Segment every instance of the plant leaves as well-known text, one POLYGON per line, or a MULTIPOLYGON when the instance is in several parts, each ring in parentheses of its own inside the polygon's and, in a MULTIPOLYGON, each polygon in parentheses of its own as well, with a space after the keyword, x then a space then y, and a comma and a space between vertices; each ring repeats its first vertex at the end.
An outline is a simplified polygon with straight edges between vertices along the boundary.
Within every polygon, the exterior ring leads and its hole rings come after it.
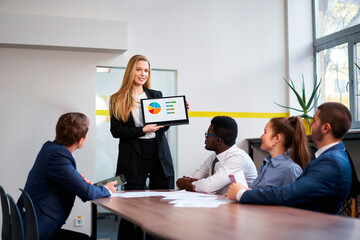
MULTIPOLYGON (((308 115, 308 112, 312 110, 315 106, 317 102, 319 99, 321 90, 320 87, 322 79, 321 78, 319 82, 317 82, 317 77, 315 77, 314 87, 312 91, 311 95, 307 103, 306 99, 305 84, 304 76, 302 73, 302 86, 301 97, 300 95, 296 90, 294 83, 290 77, 289 76, 289 81, 284 78, 283 79, 295 95, 297 99, 300 106, 301 106, 302 110, 295 108, 282 105, 279 104, 275 102, 274 103, 279 106, 283 108, 290 109, 296 111, 301 112, 304 114, 300 117, 307 119, 311 119, 313 118, 308 115)), ((360 71, 360 67, 356 64, 359 69, 360 71)))
MULTIPOLYGON (((310 108, 311 103, 312 103, 315 96, 321 84, 322 79, 321 78, 318 84, 317 83, 317 76, 315 79, 314 87, 312 93, 308 102, 306 106, 307 109, 310 109, 307 111, 311 111, 309 110, 313 108, 312 107, 310 108)), ((320 95, 320 90, 316 100, 314 102, 314 106, 318 100, 320 95)))
POLYGON ((306 100, 305 87, 304 76, 302 73, 302 99, 306 106, 306 100))
POLYGON ((275 102, 274 103, 279 106, 287 109, 291 109, 299 112, 303 112, 303 110, 298 109, 286 106, 281 105, 275 102))
POLYGON ((359 70, 360 70, 360 66, 356 63, 354 63, 359 70))
POLYGON ((294 86, 293 82, 289 76, 289 80, 291 81, 292 85, 290 85, 290 83, 284 78, 285 81, 292 91, 293 91, 297 98, 298 102, 302 108, 304 110, 306 106, 305 105, 301 98, 301 97, 296 90, 294 86))

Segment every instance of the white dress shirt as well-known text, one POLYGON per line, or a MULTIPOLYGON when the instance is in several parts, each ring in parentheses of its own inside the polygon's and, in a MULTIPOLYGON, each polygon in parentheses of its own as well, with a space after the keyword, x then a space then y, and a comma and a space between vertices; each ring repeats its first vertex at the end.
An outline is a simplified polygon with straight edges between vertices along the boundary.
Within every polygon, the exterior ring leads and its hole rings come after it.
POLYGON ((195 191, 201 192, 221 194, 225 194, 226 193, 231 182, 230 183, 229 175, 241 171, 244 173, 247 182, 250 187, 252 182, 257 176, 257 171, 254 163, 247 153, 243 150, 239 148, 235 145, 234 145, 227 150, 217 155, 215 153, 211 154, 198 170, 195 171, 191 176, 200 180, 194 181, 193 184, 195 187, 195 191), (211 171, 213 160, 216 158, 220 161, 216 163, 214 170, 214 174, 211 176, 211 171))
MULTIPOLYGON (((136 108, 132 109, 131 112, 132 113, 134 122, 136 127, 142 127, 144 126, 141 105, 140 100, 142 99, 146 99, 148 98, 145 92, 141 93, 143 94, 137 95, 133 95, 134 100, 135 98, 136 104, 136 108)), ((139 139, 152 139, 156 137, 156 133, 154 132, 148 132, 143 136, 139 137, 139 139)))
POLYGON ((324 152, 330 148, 340 143, 340 140, 339 142, 335 142, 327 145, 317 150, 314 155, 315 155, 315 158, 317 158, 324 152))

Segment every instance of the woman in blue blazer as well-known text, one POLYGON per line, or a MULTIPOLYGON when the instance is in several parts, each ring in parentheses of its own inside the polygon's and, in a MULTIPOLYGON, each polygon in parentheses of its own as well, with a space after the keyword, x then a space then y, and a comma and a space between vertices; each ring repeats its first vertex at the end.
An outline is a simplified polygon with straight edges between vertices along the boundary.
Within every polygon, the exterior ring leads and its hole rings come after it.
MULTIPOLYGON (((89 125, 89 120, 83 113, 66 113, 60 117, 56 126, 56 137, 54 142, 48 141, 42 147, 28 176, 24 190, 29 194, 33 202, 38 222, 39 237, 41 240, 54 239, 89 239, 89 237, 83 234, 61 229, 68 217, 74 204, 75 196, 78 196, 83 201, 110 196, 112 192, 116 192, 116 181, 108 183, 104 186, 96 186, 88 183, 76 169, 76 163, 73 154, 76 150, 81 148, 86 142, 89 125)), ((24 223, 26 223, 25 215, 22 211, 24 206, 23 198, 21 196, 18 201, 19 208, 22 212, 24 223)))

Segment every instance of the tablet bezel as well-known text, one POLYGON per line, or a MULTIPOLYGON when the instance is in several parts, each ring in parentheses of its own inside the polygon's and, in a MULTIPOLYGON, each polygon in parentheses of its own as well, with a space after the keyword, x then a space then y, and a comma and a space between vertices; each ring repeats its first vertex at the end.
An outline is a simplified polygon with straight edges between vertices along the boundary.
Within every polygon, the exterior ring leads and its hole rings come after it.
POLYGON ((94 184, 94 185, 99 186, 103 186, 107 184, 109 182, 113 182, 111 181, 117 180, 117 184, 113 185, 116 187, 120 185, 125 185, 127 183, 124 176, 121 173, 120 175, 110 178, 100 181, 94 184))
POLYGON ((169 126, 180 125, 189 124, 188 109, 187 111, 186 104, 186 100, 185 95, 180 95, 178 96, 171 96, 156 98, 149 98, 141 99, 141 110, 144 123, 144 125, 152 124, 156 124, 160 126, 169 126), (143 102, 146 100, 146 101, 151 100, 162 99, 166 99, 168 98, 182 98, 184 103, 184 107, 185 111, 186 119, 178 120, 161 121, 151 122, 146 122, 145 119, 145 113, 144 111, 146 110, 143 102))

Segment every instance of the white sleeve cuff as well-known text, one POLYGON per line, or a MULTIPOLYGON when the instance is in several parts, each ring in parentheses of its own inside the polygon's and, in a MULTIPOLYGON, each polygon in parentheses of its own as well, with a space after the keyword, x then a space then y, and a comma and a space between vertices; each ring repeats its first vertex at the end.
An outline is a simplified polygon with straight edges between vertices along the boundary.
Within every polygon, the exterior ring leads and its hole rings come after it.
POLYGON ((112 192, 107 188, 108 187, 104 185, 104 186, 108 191, 110 194, 110 196, 112 196, 112 192))
POLYGON ((193 186, 194 191, 198 191, 196 189, 196 184, 194 183, 198 181, 194 181, 191 183, 193 186))
POLYGON ((236 195, 236 200, 239 201, 240 201, 241 198, 244 192, 248 190, 246 189, 241 189, 241 191, 240 189, 236 195))

